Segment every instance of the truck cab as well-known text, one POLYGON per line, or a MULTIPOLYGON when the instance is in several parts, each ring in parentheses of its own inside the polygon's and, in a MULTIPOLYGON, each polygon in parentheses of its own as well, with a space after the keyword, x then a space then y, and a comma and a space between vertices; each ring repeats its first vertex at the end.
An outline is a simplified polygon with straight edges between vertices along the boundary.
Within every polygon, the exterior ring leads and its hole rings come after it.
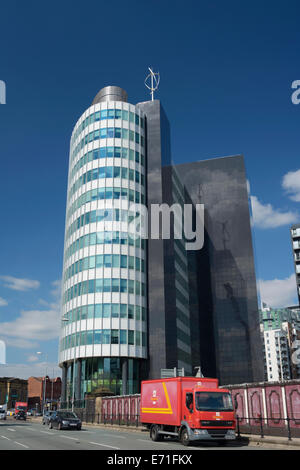
POLYGON ((182 395, 182 410, 181 423, 187 430, 181 438, 182 441, 201 439, 235 439, 235 422, 234 411, 230 391, 221 389, 214 390, 196 386, 194 389, 184 389, 182 395))

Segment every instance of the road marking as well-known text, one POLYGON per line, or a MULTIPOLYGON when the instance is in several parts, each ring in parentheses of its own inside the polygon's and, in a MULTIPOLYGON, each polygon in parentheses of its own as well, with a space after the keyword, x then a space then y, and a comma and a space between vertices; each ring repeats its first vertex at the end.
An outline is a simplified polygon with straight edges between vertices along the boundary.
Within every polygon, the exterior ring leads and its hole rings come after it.
POLYGON ((12 440, 10 439, 5 436, 0 436, 3 438, 8 440, 12 440))
POLYGON ((88 442, 91 444, 97 445, 110 448, 118 450, 120 450, 120 448, 108 445, 106 445, 94 442, 88 442))
POLYGON ((45 431, 39 431, 42 433, 50 435, 55 435, 53 433, 45 431))
POLYGON ((16 441, 13 442, 23 447, 28 449, 29 447, 23 444, 16 441))
POLYGON ((14 432, 17 431, 15 429, 11 428, 7 428, 7 430, 14 432))
POLYGON ((60 437, 64 437, 72 440, 79 441, 79 440, 80 439, 71 437, 63 435, 60 437))
POLYGON ((105 436, 118 438, 122 439, 126 439, 126 437, 117 435, 109 434, 105 434, 105 436))

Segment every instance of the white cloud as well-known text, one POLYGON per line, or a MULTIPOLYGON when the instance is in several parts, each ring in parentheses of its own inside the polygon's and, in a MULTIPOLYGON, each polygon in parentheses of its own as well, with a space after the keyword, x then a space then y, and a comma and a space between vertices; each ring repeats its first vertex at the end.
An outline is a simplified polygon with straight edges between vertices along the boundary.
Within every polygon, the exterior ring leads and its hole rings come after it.
POLYGON ((51 378, 56 377, 61 377, 61 370, 56 363, 48 363, 42 362, 44 363, 25 364, 27 363, 21 364, 8 364, 4 365, 0 364, 0 376, 17 377, 23 379, 27 379, 31 376, 39 377, 47 375, 51 378))
POLYGON ((38 362, 39 359, 37 355, 31 355, 27 357, 27 362, 32 362, 30 363, 34 362, 38 362))
POLYGON ((274 308, 278 308, 290 306, 298 304, 296 283, 295 274, 293 274, 288 277, 284 279, 262 280, 258 280, 258 288, 260 292, 260 297, 262 302, 264 302, 269 306, 274 308))
POLYGON ((271 204, 264 204, 260 202, 256 196, 251 196, 251 199, 253 224, 255 227, 264 229, 273 228, 295 223, 299 220, 299 215, 297 212, 289 211, 285 212, 279 209, 274 209, 271 204))
POLYGON ((300 169, 295 171, 291 171, 284 175, 282 182, 282 186, 289 196, 291 200, 298 202, 300 202, 300 169))
POLYGON ((20 291, 27 291, 31 289, 38 289, 40 286, 40 282, 36 280, 35 280, 16 278, 12 276, 0 276, 0 279, 4 281, 5 282, 4 286, 10 289, 20 291))
POLYGON ((0 297, 0 307, 3 306, 9 305, 8 304, 8 303, 4 298, 0 297))
POLYGON ((42 309, 25 310, 21 311, 19 316, 10 322, 4 322, 0 323, 0 336, 6 343, 8 345, 20 348, 29 349, 38 346, 38 341, 45 341, 58 338, 60 329, 60 319, 61 315, 60 302, 60 281, 54 281, 52 284, 53 288, 51 293, 54 298, 54 302, 48 302, 44 301, 45 309, 41 310, 42 309))

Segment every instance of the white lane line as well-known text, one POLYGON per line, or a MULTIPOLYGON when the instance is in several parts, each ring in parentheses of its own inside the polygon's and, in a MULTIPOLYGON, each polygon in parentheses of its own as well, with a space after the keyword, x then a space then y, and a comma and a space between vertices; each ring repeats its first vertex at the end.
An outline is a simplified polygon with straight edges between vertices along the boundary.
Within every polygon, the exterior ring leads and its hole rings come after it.
POLYGON ((13 442, 23 447, 28 449, 29 447, 23 444, 16 441, 13 442))
POLYGON ((122 436, 115 435, 111 434, 105 434, 105 436, 118 438, 121 439, 126 439, 126 437, 122 436))
POLYGON ((120 450, 120 448, 108 445, 98 443, 94 442, 88 442, 91 444, 101 446, 110 448, 118 450, 120 450))
POLYGON ((79 441, 79 439, 78 438, 68 437, 70 436, 61 435, 61 437, 64 437, 72 440, 79 441))
POLYGON ((45 431, 40 431, 40 433, 42 433, 50 435, 55 435, 53 433, 45 431))
POLYGON ((0 436, 3 438, 8 440, 12 440, 11 439, 6 437, 7 436, 0 436))
POLYGON ((16 430, 12 428, 7 428, 7 430, 14 432, 16 432, 16 430))

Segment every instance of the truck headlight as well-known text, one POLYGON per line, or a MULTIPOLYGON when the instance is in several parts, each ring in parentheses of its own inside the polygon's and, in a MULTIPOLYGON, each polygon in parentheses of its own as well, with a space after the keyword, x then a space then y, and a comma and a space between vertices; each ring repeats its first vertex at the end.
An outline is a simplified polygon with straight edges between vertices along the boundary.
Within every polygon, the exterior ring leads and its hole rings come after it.
POLYGON ((203 429, 195 429, 194 432, 194 434, 198 435, 203 434, 201 435, 206 434, 207 434, 207 431, 203 429))

